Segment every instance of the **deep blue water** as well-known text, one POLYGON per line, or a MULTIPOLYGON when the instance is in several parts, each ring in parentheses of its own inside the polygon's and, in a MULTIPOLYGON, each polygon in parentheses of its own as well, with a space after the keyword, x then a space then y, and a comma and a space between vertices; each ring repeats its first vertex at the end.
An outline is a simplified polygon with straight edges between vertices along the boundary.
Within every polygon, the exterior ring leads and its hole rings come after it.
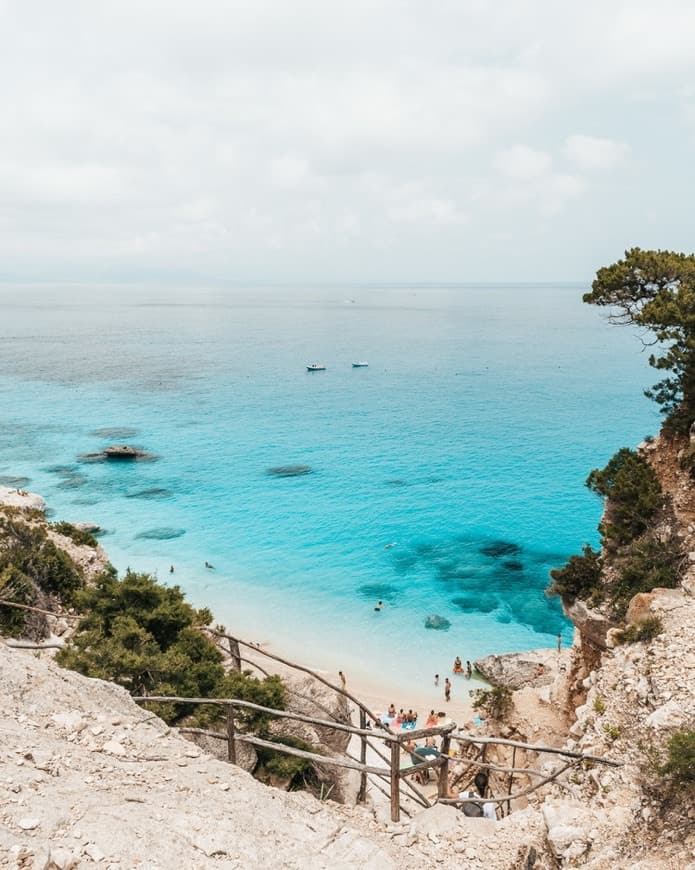
POLYGON ((210 604, 219 620, 252 640, 276 639, 279 647, 331 668, 341 666, 403 680, 402 660, 408 658, 408 679, 429 682, 433 671, 445 672, 453 658, 552 645, 559 630, 571 636, 557 603, 544 596, 549 571, 587 541, 594 541, 602 505, 582 486, 587 474, 623 445, 633 445, 658 428, 657 414, 641 392, 653 379, 635 335, 605 324, 597 310, 582 304, 582 286, 518 286, 290 288, 204 291, 118 288, 5 288, 0 291, 0 475, 25 476, 61 519, 96 521, 109 531, 102 540, 116 566, 150 570, 183 586, 195 604, 210 604), (124 440, 157 455, 156 462, 84 463, 77 457, 124 440), (269 468, 308 465, 311 473, 295 477, 270 474, 269 468), (424 619, 433 613, 451 621, 449 631, 427 630, 424 619), (328 371, 308 374, 305 363, 324 362, 328 371), (352 369, 357 359, 369 360, 369 368, 352 369), (382 613, 372 610, 378 598, 385 602, 382 613))

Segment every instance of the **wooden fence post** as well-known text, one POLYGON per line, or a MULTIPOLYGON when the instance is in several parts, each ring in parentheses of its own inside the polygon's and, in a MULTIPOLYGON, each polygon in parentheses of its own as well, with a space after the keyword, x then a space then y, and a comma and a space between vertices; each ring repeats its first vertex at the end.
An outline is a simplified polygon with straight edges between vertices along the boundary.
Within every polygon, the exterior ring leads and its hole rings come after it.
POLYGON ((232 764, 236 764, 235 724, 234 721, 234 705, 230 703, 227 707, 227 732, 228 754, 228 759, 232 764))
MULTIPOLYGON (((513 769, 515 768, 516 764, 516 756, 517 748, 513 747, 512 764, 511 762, 512 771, 509 776, 508 791, 509 795, 512 793, 512 789, 514 777, 513 769)), ((511 800, 507 800, 507 815, 510 815, 511 811, 511 800)), ((486 797, 483 794, 482 797, 486 797)))
POLYGON ((238 641, 230 637, 228 639, 229 645, 229 649, 233 667, 237 671, 241 671, 241 662, 240 649, 238 641))
MULTIPOLYGON (((357 800, 362 804, 366 802, 367 778, 367 772, 363 771, 360 777, 360 787, 357 800)), ((361 764, 366 764, 367 750, 367 738, 365 734, 360 736, 361 743, 360 760, 361 764)), ((360 729, 366 729, 367 721, 365 710, 360 709, 360 729)))
POLYGON ((451 741, 449 733, 445 733, 442 738, 440 752, 443 760, 439 770, 438 785, 438 797, 447 799, 449 791, 449 753, 451 741))
POLYGON ((400 793, 399 789, 400 769, 400 753, 401 749, 399 739, 394 739, 391 743, 390 778, 391 780, 391 818, 394 823, 400 821, 400 793))

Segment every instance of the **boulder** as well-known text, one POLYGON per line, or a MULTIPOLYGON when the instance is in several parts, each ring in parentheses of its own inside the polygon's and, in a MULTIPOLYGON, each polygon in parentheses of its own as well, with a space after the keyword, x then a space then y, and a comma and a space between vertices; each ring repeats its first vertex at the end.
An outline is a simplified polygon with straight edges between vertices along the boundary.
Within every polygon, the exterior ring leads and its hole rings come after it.
POLYGON ((505 687, 514 690, 529 686, 539 687, 551 684, 555 678, 557 654, 556 650, 540 649, 526 652, 497 655, 493 654, 474 662, 476 670, 492 685, 505 687))
POLYGON ((449 620, 439 615, 430 615, 425 620, 424 624, 426 629, 439 630, 449 630, 451 624, 449 620))
POLYGON ((143 453, 130 445, 113 445, 106 448, 103 452, 104 458, 112 460, 133 460, 143 453))
MULTIPOLYGON (((351 709, 347 698, 309 675, 291 675, 282 677, 286 687, 286 709, 291 712, 300 713, 319 719, 332 720, 347 724, 351 723, 351 709)), ((277 719, 270 724, 270 733, 277 737, 293 737, 308 743, 320 753, 329 756, 343 757, 352 736, 346 732, 289 719, 277 719)), ((314 763, 314 769, 319 780, 330 792, 331 799, 344 803, 354 803, 359 787, 359 774, 355 771, 314 763)))
POLYGON ((676 728, 683 724, 687 719, 687 715, 676 701, 670 701, 654 710, 645 720, 647 725, 655 730, 676 728))
POLYGON ((610 620, 600 611, 589 608, 586 603, 578 599, 570 604, 564 597, 562 601, 564 610, 569 619, 573 622, 581 635, 582 643, 586 643, 601 650, 608 649, 607 633, 610 629, 616 627, 615 623, 610 620))
POLYGON ((426 836, 431 835, 436 836, 449 834, 458 830, 461 819, 461 813, 453 806, 438 803, 414 815, 410 828, 411 833, 426 836))
POLYGON ((571 801, 560 801, 553 803, 546 801, 541 809, 547 832, 547 840, 551 850, 558 860, 569 859, 578 857, 586 851, 590 844, 589 830, 585 816, 586 812, 584 807, 571 801))
POLYGON ((36 494, 27 492, 21 489, 15 489, 3 486, 0 486, 0 506, 15 507, 27 510, 35 510, 44 511, 46 506, 45 500, 40 496, 36 494))

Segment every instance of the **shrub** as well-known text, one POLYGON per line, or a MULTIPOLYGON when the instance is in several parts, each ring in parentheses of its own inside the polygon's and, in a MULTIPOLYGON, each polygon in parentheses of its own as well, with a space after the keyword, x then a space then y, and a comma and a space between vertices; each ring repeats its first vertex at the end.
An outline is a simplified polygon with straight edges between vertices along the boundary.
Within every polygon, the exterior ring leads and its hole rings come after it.
POLYGON ((571 602, 580 597, 587 597, 596 591, 599 587, 601 576, 601 570, 600 553, 593 550, 590 545, 585 545, 581 555, 572 555, 563 568, 550 570, 550 575, 553 581, 550 587, 550 593, 564 596, 571 602))
POLYGON ((65 522, 54 523, 52 527, 56 532, 71 539, 77 546, 87 546, 95 548, 98 546, 98 542, 92 533, 77 528, 70 523, 65 522))
POLYGON ((11 515, 0 516, 0 538, 3 544, 0 554, 0 572, 9 567, 15 568, 36 585, 40 591, 50 595, 56 595, 65 603, 73 603, 75 592, 83 586, 82 574, 69 556, 48 539, 44 528, 28 524, 18 517, 11 515))
MULTIPOLYGON (((234 697, 277 708, 284 706, 284 689, 278 676, 261 681, 246 674, 225 674, 220 649, 198 629, 212 620, 208 609, 197 610, 187 603, 179 587, 165 587, 149 575, 129 572, 120 580, 112 567, 98 577, 93 587, 82 590, 77 597, 77 606, 85 614, 69 644, 58 653, 57 659, 60 664, 90 676, 117 682, 133 693, 193 697, 234 697)), ((224 710, 218 707, 169 702, 156 705, 156 713, 169 722, 177 722, 185 716, 192 716, 193 724, 206 725, 224 718, 224 710)), ((264 717, 241 715, 247 725, 259 727, 266 721, 264 717)))
POLYGON ((586 484, 589 489, 608 501, 604 519, 599 526, 599 530, 605 540, 619 545, 631 541, 646 529, 649 521, 663 503, 662 490, 656 475, 651 467, 643 457, 628 448, 622 448, 611 459, 603 470, 594 469, 587 479, 586 484))
POLYGON ((620 644, 651 641, 663 631, 663 625, 659 617, 651 616, 635 624, 629 626, 618 634, 617 639, 620 644))
POLYGON ((682 730, 672 735, 667 744, 667 759, 660 770, 676 782, 686 784, 695 783, 695 730, 682 730))
POLYGON ((662 541, 650 535, 632 543, 628 548, 624 550, 616 561, 617 578, 610 591, 610 596, 618 616, 623 616, 631 599, 638 592, 648 592, 657 587, 676 588, 680 581, 682 555, 680 542, 674 538, 662 541))
MULTIPOLYGON (((290 779, 289 789, 299 785, 298 780, 311 771, 312 764, 310 760, 287 754, 264 747, 257 747, 256 749, 259 760, 267 772, 279 777, 290 779)), ((282 744, 298 749, 309 752, 317 753, 317 749, 299 738, 287 736, 274 738, 274 742, 282 744)))
POLYGON ((474 700, 472 705, 474 709, 480 710, 486 714, 489 718, 500 721, 507 719, 513 710, 513 699, 512 692, 509 688, 498 686, 487 689, 480 689, 474 690, 471 694, 474 700))
POLYGON ((600 696, 596 696, 593 703, 593 709, 598 715, 602 715, 606 710, 605 704, 600 696))
MULTIPOLYGON (((26 605, 32 605, 36 597, 36 591, 35 586, 28 577, 12 565, 7 565, 0 573, 0 598, 26 605)), ((21 637, 25 632, 28 612, 21 609, 8 606, 0 606, 0 633, 13 637, 21 637)))

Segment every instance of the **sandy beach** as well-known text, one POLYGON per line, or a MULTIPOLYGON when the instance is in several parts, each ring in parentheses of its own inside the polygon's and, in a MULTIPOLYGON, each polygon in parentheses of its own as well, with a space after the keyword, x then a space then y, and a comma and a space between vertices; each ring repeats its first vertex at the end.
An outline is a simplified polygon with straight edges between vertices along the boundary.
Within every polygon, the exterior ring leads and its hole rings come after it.
MULTIPOLYGON (((435 686, 433 681, 431 687, 425 688, 416 683, 405 693, 401 690, 396 691, 387 683, 379 681, 376 675, 371 679, 360 672, 353 674, 345 672, 347 690, 376 715, 383 713, 392 702, 397 709, 411 709, 419 715, 418 724, 422 728, 431 711, 443 712, 462 728, 476 716, 469 693, 474 689, 486 687, 487 683, 480 678, 467 679, 465 675, 441 672, 439 686, 435 686), (452 683, 451 700, 446 702, 444 696, 444 680, 448 676, 452 683)), ((262 642, 260 649, 311 669, 340 688, 341 684, 338 673, 323 668, 318 664, 293 657, 270 642, 262 642)), ((242 657, 267 671, 281 676, 298 673, 291 668, 264 655, 262 651, 245 647, 242 651, 242 657)))

